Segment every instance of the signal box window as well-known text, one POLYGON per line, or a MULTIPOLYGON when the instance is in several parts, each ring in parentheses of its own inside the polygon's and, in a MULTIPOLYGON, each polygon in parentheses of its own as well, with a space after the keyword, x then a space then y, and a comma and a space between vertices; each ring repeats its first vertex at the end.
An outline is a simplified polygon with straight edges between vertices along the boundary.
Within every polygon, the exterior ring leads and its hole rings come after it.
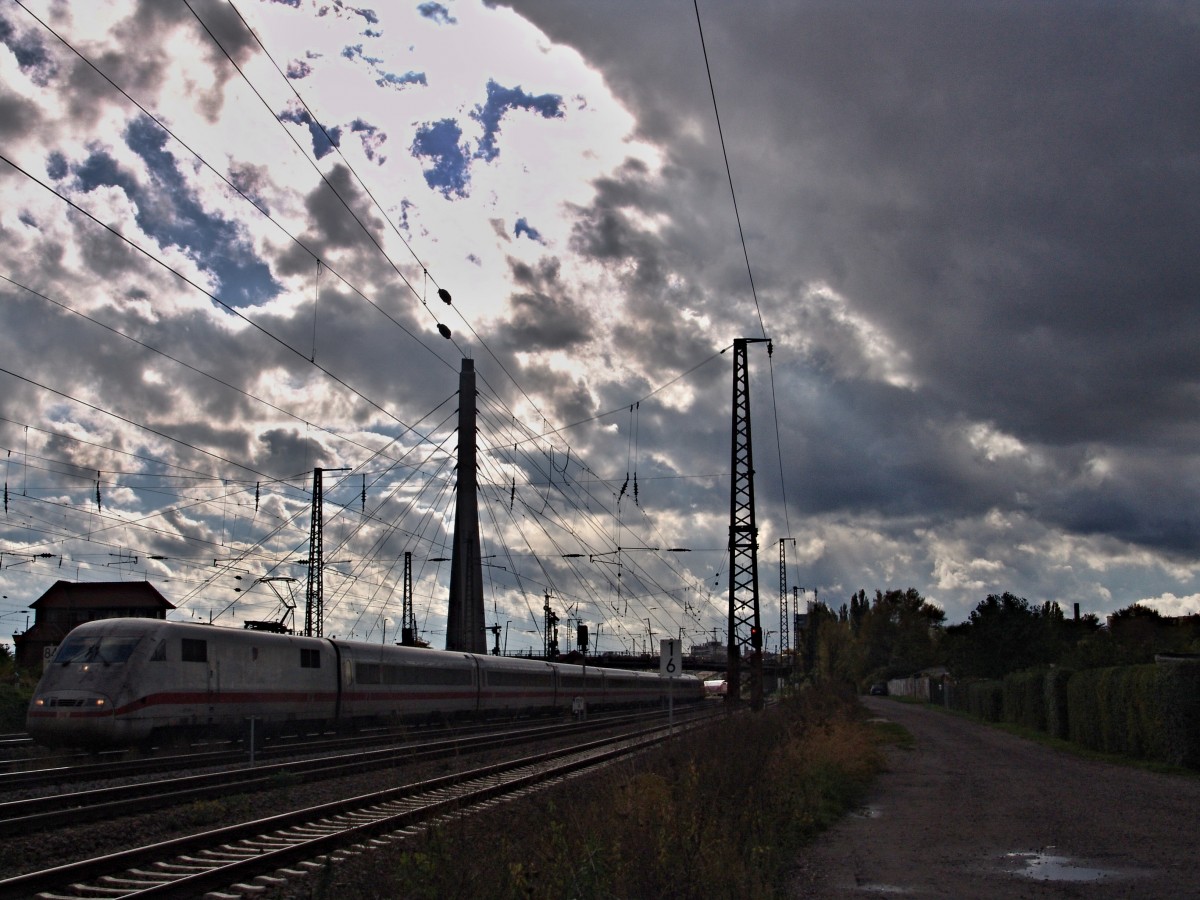
POLYGON ((300 665, 304 668, 320 668, 320 650, 313 648, 301 648, 300 653, 300 665))
POLYGON ((181 659, 185 662, 207 662, 207 640, 189 639, 183 638, 182 645, 181 659))

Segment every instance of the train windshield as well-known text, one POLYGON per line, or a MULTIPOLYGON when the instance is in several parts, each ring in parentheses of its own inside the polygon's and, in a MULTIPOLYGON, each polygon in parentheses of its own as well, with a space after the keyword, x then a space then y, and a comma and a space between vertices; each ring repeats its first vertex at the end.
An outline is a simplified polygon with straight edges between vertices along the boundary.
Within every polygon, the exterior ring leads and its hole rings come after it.
POLYGON ((101 637, 74 637, 68 636, 57 652, 54 662, 64 665, 71 663, 100 663, 106 665, 126 662, 140 640, 140 637, 105 636, 101 637))

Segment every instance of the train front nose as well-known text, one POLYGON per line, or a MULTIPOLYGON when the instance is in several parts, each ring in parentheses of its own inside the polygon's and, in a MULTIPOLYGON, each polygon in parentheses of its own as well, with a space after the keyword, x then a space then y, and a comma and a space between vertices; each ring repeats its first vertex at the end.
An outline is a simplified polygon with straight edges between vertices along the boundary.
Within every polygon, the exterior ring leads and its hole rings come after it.
POLYGON ((34 741, 48 747, 100 747, 113 742, 114 703, 108 695, 96 691, 65 690, 36 693, 27 712, 26 730, 34 741))

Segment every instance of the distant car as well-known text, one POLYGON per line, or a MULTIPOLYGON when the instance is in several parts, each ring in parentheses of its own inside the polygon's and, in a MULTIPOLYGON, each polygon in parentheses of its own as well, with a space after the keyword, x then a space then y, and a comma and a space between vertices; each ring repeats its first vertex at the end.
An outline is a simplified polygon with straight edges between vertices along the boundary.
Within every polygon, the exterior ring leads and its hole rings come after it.
POLYGON ((878 682, 871 685, 869 689, 869 694, 872 696, 884 696, 888 695, 888 690, 886 682, 878 682))

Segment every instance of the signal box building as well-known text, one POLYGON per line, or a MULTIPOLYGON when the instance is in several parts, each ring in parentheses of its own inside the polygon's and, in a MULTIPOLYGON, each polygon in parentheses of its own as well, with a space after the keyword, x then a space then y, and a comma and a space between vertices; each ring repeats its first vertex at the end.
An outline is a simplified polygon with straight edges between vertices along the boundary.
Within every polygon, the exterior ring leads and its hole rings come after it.
POLYGON ((17 665, 22 671, 40 670, 44 660, 76 625, 96 619, 134 617, 165 619, 167 611, 175 608, 160 592, 147 582, 107 582, 73 583, 60 580, 29 606, 35 613, 35 623, 23 633, 13 635, 17 665))

